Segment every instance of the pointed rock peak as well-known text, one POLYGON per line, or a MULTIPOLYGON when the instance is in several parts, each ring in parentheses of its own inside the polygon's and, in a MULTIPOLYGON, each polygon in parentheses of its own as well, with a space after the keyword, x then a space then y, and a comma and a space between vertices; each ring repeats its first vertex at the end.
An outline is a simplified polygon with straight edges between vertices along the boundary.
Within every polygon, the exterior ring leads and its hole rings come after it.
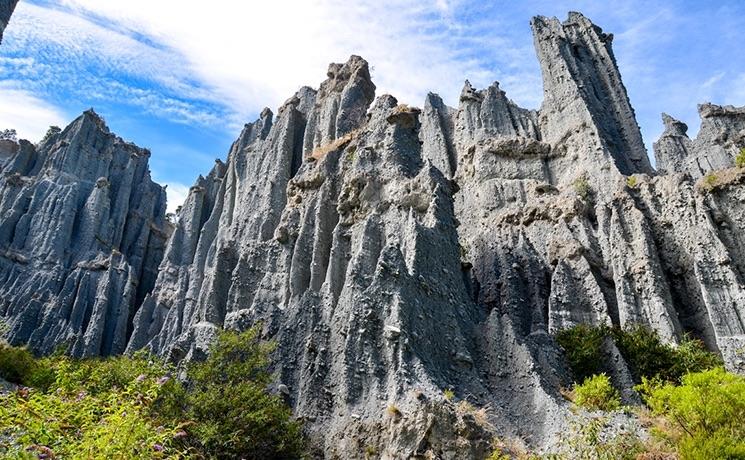
POLYGON ((467 101, 473 101, 480 102, 484 97, 470 84, 469 80, 465 80, 463 88, 460 95, 460 102, 467 101))
POLYGON ((328 68, 327 75, 328 79, 322 83, 319 91, 322 96, 326 95, 332 92, 338 92, 342 91, 350 84, 362 85, 364 91, 372 93, 371 101, 374 96, 375 86, 372 82, 367 61, 361 57, 353 54, 344 64, 338 63, 331 63, 328 68))
POLYGON ((104 120, 100 115, 95 112, 93 108, 90 108, 82 113, 76 120, 71 123, 71 125, 76 124, 79 120, 81 124, 90 123, 94 125, 96 129, 97 129, 104 133, 108 134, 110 131, 104 120))
POLYGON ((382 114, 387 116, 388 112, 398 106, 398 102, 396 98, 389 94, 384 94, 376 98, 370 110, 372 116, 382 114))
POLYGON ((687 131, 688 127, 684 122, 680 121, 665 113, 662 113, 662 120, 665 127, 665 131, 663 132, 663 136, 686 136, 687 131))

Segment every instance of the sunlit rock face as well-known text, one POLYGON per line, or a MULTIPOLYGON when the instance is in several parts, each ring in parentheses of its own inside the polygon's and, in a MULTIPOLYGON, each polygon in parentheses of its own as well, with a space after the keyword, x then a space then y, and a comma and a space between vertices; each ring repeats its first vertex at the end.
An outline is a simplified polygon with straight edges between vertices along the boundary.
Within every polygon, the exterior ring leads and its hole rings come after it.
POLYGON ((0 166, 0 312, 8 326, 8 339, 13 343, 27 343, 37 352, 48 353, 63 345, 76 357, 123 353, 131 333, 133 316, 145 296, 153 287, 171 226, 165 219, 165 189, 151 181, 148 166, 150 152, 123 141, 110 132, 100 117, 92 111, 87 111, 63 130, 52 129, 38 145, 22 140, 0 166))
MULTIPOLYGON (((558 390, 569 383, 569 372, 552 333, 579 324, 647 325, 672 344, 689 332, 723 355, 730 370, 744 371, 745 186, 739 168, 722 169, 714 183, 697 179, 711 170, 731 166, 742 143, 741 109, 704 105, 701 111, 706 126, 696 140, 687 139, 683 124, 665 116, 666 131, 656 145, 659 173, 652 170, 611 47, 612 37, 577 12, 564 21, 536 16, 531 23, 544 81, 545 99, 539 111, 520 108, 495 84, 480 90, 465 82, 456 109, 429 93, 421 110, 375 92, 366 61, 358 56, 331 66, 319 90, 303 87, 274 114, 266 108, 255 122, 246 125, 227 156, 194 184, 171 232, 164 218, 163 192, 146 174, 147 152, 116 139, 90 112, 37 145, 15 144, 3 164, 0 235, 0 312, 11 325, 11 338, 45 352, 62 343, 79 356, 146 349, 174 361, 203 358, 217 331, 261 324, 264 337, 278 343, 273 362, 276 390, 286 395, 297 416, 304 419, 319 454, 328 458, 363 458, 370 450, 385 458, 485 458, 493 436, 518 437, 533 447, 551 447, 572 416, 558 390), (446 389, 486 410, 488 423, 444 399, 446 389)), ((628 368, 616 350, 609 346, 606 371, 633 401, 628 368)))

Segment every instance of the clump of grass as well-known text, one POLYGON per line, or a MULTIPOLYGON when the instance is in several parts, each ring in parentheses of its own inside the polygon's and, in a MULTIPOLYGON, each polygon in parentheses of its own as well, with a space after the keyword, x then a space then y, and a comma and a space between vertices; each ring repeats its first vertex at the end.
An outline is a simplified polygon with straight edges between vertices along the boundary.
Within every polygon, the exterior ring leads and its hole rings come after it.
POLYGON ((718 179, 719 179, 717 174, 713 172, 709 172, 703 179, 703 186, 707 191, 711 191, 715 188, 718 183, 718 179))
POLYGON ((735 164, 738 168, 742 168, 745 167, 745 147, 743 147, 738 154, 735 159, 735 164))
POLYGON ((636 176, 630 176, 626 179, 626 183, 629 188, 635 188, 638 184, 638 180, 636 176))
POLYGON ((454 399, 455 395, 454 391, 451 389, 445 389, 443 392, 443 394, 444 398, 448 401, 450 401, 454 399))
POLYGON ((310 156, 315 160, 319 160, 329 153, 337 150, 343 147, 352 141, 356 139, 359 134, 359 128, 344 135, 325 145, 317 147, 312 151, 310 156))
POLYGON ((586 201, 590 198, 591 189, 588 181, 585 176, 578 177, 573 183, 573 187, 578 196, 583 200, 586 201))

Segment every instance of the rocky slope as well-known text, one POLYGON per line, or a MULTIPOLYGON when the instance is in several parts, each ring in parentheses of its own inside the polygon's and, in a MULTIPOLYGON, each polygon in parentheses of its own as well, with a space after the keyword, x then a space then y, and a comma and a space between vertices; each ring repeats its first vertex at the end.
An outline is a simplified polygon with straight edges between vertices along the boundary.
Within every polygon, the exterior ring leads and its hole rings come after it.
MULTIPOLYGON (((457 108, 447 107, 437 95, 429 94, 421 109, 400 104, 390 94, 376 97, 366 61, 354 55, 345 64, 332 64, 320 89, 302 88, 274 114, 266 108, 256 122, 246 125, 227 156, 193 186, 165 248, 162 191, 146 178, 146 153, 111 136, 90 113, 35 147, 24 143, 2 169, 2 267, 1 313, 12 323, 11 337, 45 351, 66 340, 77 354, 109 353, 146 348, 176 361, 203 356, 217 329, 242 329, 260 321, 265 336, 277 341, 275 390, 286 395, 297 415, 305 419, 321 454, 329 458, 360 458, 371 452, 383 458, 484 458, 493 434, 518 437, 531 446, 550 446, 572 417, 558 390, 568 383, 567 367, 551 333, 579 323, 647 324, 673 344, 689 332, 722 353, 730 369, 745 372, 745 288, 745 189, 741 169, 719 170, 716 180, 696 180, 708 170, 732 166, 736 152, 743 146, 742 109, 702 105, 703 128, 695 142, 686 138, 683 124, 665 117, 667 129, 655 148, 662 175, 652 169, 611 49, 612 37, 580 14, 571 12, 566 22, 537 16, 531 24, 543 75, 545 98, 539 111, 519 108, 495 84, 481 91, 466 82, 457 108), (112 163, 132 174, 131 187, 113 184, 112 163), (443 394, 449 390, 483 411, 450 403, 443 394), (76 155, 92 155, 98 160, 76 161, 76 155), (63 191, 76 197, 63 207, 63 191)), ((606 364, 617 384, 628 384, 628 370, 620 356, 606 364)))

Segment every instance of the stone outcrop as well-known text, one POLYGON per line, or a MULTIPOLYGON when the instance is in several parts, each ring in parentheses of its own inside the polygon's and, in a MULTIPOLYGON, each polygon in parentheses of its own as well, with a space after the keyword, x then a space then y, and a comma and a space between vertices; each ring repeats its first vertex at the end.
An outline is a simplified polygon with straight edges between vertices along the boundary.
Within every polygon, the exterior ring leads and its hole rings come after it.
POLYGON ((687 136, 687 125, 666 114, 661 115, 666 129, 654 145, 654 150, 658 171, 668 173, 685 173, 694 178, 699 178, 715 170, 731 167, 735 165, 735 159, 745 147, 745 107, 721 106, 708 103, 699 105, 701 124, 700 130, 696 138, 692 140, 687 136))
POLYGON ((11 16, 19 0, 0 0, 0 43, 2 43, 3 33, 9 22, 11 16))
POLYGON ((165 190, 150 180, 148 165, 150 152, 125 142, 109 132, 102 119, 92 111, 87 111, 63 130, 52 129, 37 146, 22 140, 0 168, 0 316, 8 327, 7 338, 13 343, 27 343, 37 352, 48 353, 63 345, 74 356, 108 355, 124 352, 132 327, 132 319, 143 298, 153 287, 170 228, 165 218, 165 190))
MULTIPOLYGON (((319 453, 328 458, 361 458, 373 450, 381 458, 486 458, 494 434, 548 450, 573 417, 559 391, 571 378, 553 333, 578 324, 648 325, 673 344, 688 332, 722 354, 729 369, 745 373, 745 206, 745 173, 735 168, 719 171, 717 181, 700 180, 688 169, 692 158, 707 158, 709 168, 730 167, 742 136, 741 109, 702 106, 705 127, 694 142, 687 138, 685 125, 665 116, 666 132, 656 146, 661 175, 652 170, 611 49, 611 37, 578 13, 570 13, 568 21, 537 17, 531 22, 544 79, 545 99, 539 111, 520 108, 495 83, 480 91, 466 81, 456 109, 429 93, 421 109, 401 104, 391 95, 375 96, 366 61, 354 55, 345 64, 332 64, 318 91, 304 86, 275 113, 266 108, 255 122, 246 125, 227 156, 192 187, 165 248, 162 191, 146 177, 146 153, 112 136, 90 112, 36 146, 22 142, 3 165, 0 276, 0 312, 12 323, 11 337, 46 352, 56 343, 69 343, 78 355, 146 349, 175 361, 203 358, 217 331, 261 324, 264 337, 276 341, 274 389, 286 395, 296 415, 304 420, 319 453), (452 389, 457 403, 444 395, 452 389), (715 163, 727 153, 730 162, 715 163)), ((612 341, 604 344, 607 371, 630 404, 637 400, 629 370, 612 341)))

